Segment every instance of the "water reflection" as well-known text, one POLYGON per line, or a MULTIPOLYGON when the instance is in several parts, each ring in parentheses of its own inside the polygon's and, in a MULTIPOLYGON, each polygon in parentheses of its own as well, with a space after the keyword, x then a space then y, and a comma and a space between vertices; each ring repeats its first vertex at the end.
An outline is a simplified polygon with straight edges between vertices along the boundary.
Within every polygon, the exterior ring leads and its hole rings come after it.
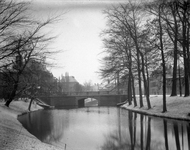
POLYGON ((39 111, 27 114, 19 117, 18 119, 28 131, 34 135, 39 139, 44 142, 52 144, 63 148, 67 150, 79 150, 77 149, 86 150, 84 149, 93 150, 162 150, 190 150, 190 126, 188 122, 169 120, 158 118, 141 115, 133 112, 122 109, 111 107, 94 107, 92 108, 86 108, 67 110, 47 110, 39 111))

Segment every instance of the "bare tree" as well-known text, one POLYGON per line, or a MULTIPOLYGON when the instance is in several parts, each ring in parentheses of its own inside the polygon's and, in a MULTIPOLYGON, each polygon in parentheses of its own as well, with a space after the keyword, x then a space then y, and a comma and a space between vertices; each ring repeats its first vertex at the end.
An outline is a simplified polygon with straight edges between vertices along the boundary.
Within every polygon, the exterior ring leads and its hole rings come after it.
POLYGON ((177 13, 180 21, 181 27, 181 35, 178 39, 182 47, 182 51, 184 64, 184 69, 185 87, 185 92, 184 96, 189 96, 189 82, 190 70, 189 72, 190 66, 190 50, 189 52, 190 41, 189 37, 190 33, 190 2, 188 1, 184 1, 176 0, 177 4, 177 5, 179 9, 177 9, 177 13))
POLYGON ((166 14, 163 10, 163 13, 165 14, 162 15, 166 17, 163 18, 167 25, 166 32, 167 30, 168 35, 173 43, 173 74, 172 85, 172 89, 171 96, 177 96, 177 66, 178 50, 178 35, 179 37, 178 32, 179 32, 178 25, 177 12, 178 7, 176 2, 171 2, 166 5, 166 9, 170 11, 167 11, 167 14, 171 14, 169 15, 170 17, 168 18, 166 14), (172 21, 171 19, 172 17, 172 21))
POLYGON ((21 77, 30 61, 34 60, 41 63, 46 64, 46 58, 51 57, 49 56, 56 52, 52 50, 50 51, 47 47, 51 40, 52 40, 56 37, 50 37, 45 33, 41 31, 50 24, 54 23, 58 18, 57 16, 50 18, 43 22, 38 21, 26 15, 26 11, 28 10, 29 3, 21 2, 17 2, 2 0, 0 3, 0 43, 0 71, 4 74, 8 76, 11 81, 12 85, 12 89, 7 97, 8 98, 5 104, 8 107, 15 97, 17 95, 21 93, 23 89, 19 89, 20 83, 22 81, 21 77))
POLYGON ((24 13, 27 9, 28 3, 23 2, 17 3, 12 2, 14 1, 9 1, 4 0, 0 1, 0 68, 4 67, 8 67, 4 63, 5 59, 15 53, 15 50, 9 48, 13 45, 15 45, 15 41, 11 41, 9 40, 19 32, 19 28, 23 27, 23 26, 28 24, 29 22, 28 18, 26 17, 24 13))
MULTIPOLYGON (((131 82, 134 82, 132 75, 137 77, 138 81, 139 89, 139 99, 140 107, 143 107, 142 92, 142 81, 143 81, 148 108, 151 108, 149 97, 149 74, 147 69, 148 65, 147 56, 143 56, 148 54, 147 49, 148 42, 145 40, 148 34, 142 30, 146 27, 142 26, 144 19, 141 14, 143 13, 142 9, 142 5, 137 3, 129 2, 128 4, 124 5, 117 6, 105 11, 108 19, 108 23, 109 30, 103 32, 106 36, 105 35, 106 40, 104 40, 106 49, 109 54, 109 57, 107 57, 107 63, 105 63, 106 69, 102 69, 103 72, 106 72, 106 75, 110 74, 110 73, 115 71, 120 68, 120 72, 122 72, 124 77, 128 73, 128 94, 132 93, 131 86, 131 82), (122 64, 120 67, 118 67, 118 64, 122 64)), ((130 97, 129 96, 129 103, 131 98, 130 97)))
POLYGON ((163 25, 163 21, 162 17, 161 17, 164 6, 164 3, 160 2, 156 3, 155 3, 147 5, 147 9, 151 14, 155 15, 153 20, 152 22, 153 26, 151 26, 155 29, 152 29, 152 32, 156 32, 153 35, 154 41, 153 43, 158 50, 159 50, 161 55, 161 59, 162 63, 161 62, 162 68, 162 72, 163 86, 163 112, 165 112, 167 111, 166 104, 166 70, 165 53, 164 40, 163 25))
POLYGON ((91 80, 89 81, 85 81, 83 84, 83 91, 92 91, 93 89, 93 85, 91 80))
POLYGON ((39 27, 39 24, 36 29, 34 31, 26 33, 25 35, 21 35, 17 37, 14 37, 13 40, 15 45, 12 45, 11 48, 14 52, 12 55, 6 58, 6 66, 11 66, 9 67, 5 67, 3 68, 3 72, 10 76, 12 78, 13 82, 13 89, 11 93, 10 94, 9 98, 6 102, 5 105, 8 107, 17 94, 18 92, 18 87, 21 80, 21 77, 26 67, 30 61, 35 60, 39 62, 43 62, 44 61, 44 57, 48 56, 51 52, 50 52, 45 49, 47 45, 47 41, 48 42, 53 38, 45 38, 45 35, 38 35, 38 32, 49 23, 51 22, 47 21, 46 23, 42 23, 39 27))

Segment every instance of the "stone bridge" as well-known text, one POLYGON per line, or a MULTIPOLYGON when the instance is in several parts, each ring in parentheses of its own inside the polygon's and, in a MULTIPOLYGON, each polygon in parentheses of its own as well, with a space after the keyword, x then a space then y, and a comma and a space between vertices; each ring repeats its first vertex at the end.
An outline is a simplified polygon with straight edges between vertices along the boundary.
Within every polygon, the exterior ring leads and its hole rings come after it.
POLYGON ((76 108, 85 107, 85 99, 90 98, 96 99, 98 103, 98 106, 117 106, 117 104, 123 102, 127 100, 127 94, 124 93, 120 94, 117 93, 112 91, 89 91, 85 92, 74 92, 66 93, 66 96, 61 96, 41 97, 40 99, 44 101, 46 103, 52 106, 55 106, 55 108, 76 108))

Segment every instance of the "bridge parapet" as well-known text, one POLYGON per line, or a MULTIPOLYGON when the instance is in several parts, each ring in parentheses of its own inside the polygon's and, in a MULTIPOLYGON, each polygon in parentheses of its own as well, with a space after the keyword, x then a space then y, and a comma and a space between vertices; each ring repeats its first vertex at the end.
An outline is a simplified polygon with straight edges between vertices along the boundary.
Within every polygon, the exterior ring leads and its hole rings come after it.
POLYGON ((117 94, 119 93, 115 91, 87 91, 85 92, 70 92, 66 93, 68 97, 69 96, 96 96, 100 95, 98 96, 105 95, 125 95, 125 93, 120 94, 122 93, 117 94))

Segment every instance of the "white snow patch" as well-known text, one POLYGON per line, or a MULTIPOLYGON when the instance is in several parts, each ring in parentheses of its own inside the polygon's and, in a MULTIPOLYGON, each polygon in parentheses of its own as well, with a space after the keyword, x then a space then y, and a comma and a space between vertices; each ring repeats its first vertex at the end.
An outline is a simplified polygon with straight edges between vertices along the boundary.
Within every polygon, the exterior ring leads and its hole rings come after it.
POLYGON ((146 99, 147 98, 143 97, 143 101, 144 107, 140 108, 139 107, 139 97, 137 97, 137 100, 138 106, 136 107, 135 108, 133 104, 129 106, 128 104, 123 105, 122 107, 132 110, 145 113, 147 114, 154 115, 162 117, 166 117, 175 119, 179 119, 190 120, 190 116, 187 115, 190 113, 190 97, 184 97, 176 96, 172 97, 168 95, 166 97, 167 108, 167 112, 163 113, 162 114, 163 108, 163 96, 161 95, 151 95, 150 97, 151 107, 153 108, 149 109, 148 110, 146 99))

